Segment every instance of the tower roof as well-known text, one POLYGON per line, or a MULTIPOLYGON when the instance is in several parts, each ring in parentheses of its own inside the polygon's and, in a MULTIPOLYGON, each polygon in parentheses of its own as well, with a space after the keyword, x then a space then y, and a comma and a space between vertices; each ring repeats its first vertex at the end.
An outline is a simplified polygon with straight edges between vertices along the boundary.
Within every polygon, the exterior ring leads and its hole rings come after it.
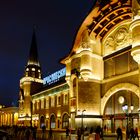
POLYGON ((39 64, 38 56, 37 43, 36 38, 35 29, 33 29, 33 32, 31 44, 29 55, 27 66, 31 65, 35 65, 40 67, 40 62, 39 64))

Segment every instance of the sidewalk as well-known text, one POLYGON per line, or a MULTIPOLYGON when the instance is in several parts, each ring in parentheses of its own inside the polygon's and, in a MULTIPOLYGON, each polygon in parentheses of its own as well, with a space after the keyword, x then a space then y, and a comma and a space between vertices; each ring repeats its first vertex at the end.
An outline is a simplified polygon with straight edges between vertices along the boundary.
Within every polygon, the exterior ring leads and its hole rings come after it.
MULTIPOLYGON (((65 133, 63 133, 53 132, 52 137, 51 139, 48 139, 48 133, 42 134, 41 131, 37 133, 37 140, 77 140, 77 135, 76 134, 72 134, 68 137, 67 138, 65 133)), ((106 133, 105 135, 104 133, 103 140, 116 140, 117 138, 117 137, 116 133, 106 133)), ((25 140, 25 136, 23 135, 19 135, 16 137, 14 137, 9 140, 18 140, 16 139, 21 140, 25 140)), ((84 136, 84 140, 88 140, 89 136, 84 136)), ((125 134, 123 134, 123 140, 126 140, 125 134)))
MULTIPOLYGON (((65 133, 61 133, 61 134, 56 133, 54 134, 53 135, 51 140, 77 140, 77 135, 76 134, 72 134, 68 137, 66 139, 66 134, 65 133)), ((116 140, 116 134, 106 134, 105 136, 104 134, 104 138, 103 136, 104 140, 116 140)), ((84 140, 88 140, 88 137, 90 136, 84 136, 84 140)), ((126 138, 122 139, 125 140, 125 139, 126 138)), ((49 140, 48 138, 47 140, 49 140)))

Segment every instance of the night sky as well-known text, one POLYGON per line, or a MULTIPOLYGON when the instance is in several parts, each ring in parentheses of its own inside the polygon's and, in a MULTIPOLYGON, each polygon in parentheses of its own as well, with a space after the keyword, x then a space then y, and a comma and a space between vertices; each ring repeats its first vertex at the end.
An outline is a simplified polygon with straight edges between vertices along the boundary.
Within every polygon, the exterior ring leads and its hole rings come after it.
POLYGON ((85 18, 91 10, 94 4, 94 0, 34 0, 0 0, 0 67, 1 65, 0 72, 0 104, 3 104, 7 106, 12 106, 17 101, 19 92, 19 80, 22 78, 24 71, 28 58, 31 41, 33 29, 33 26, 36 25, 36 35, 38 48, 39 58, 43 73, 43 77, 56 71, 66 66, 60 64, 60 60, 69 54, 69 53, 72 48, 73 43, 77 32, 80 26, 85 18))

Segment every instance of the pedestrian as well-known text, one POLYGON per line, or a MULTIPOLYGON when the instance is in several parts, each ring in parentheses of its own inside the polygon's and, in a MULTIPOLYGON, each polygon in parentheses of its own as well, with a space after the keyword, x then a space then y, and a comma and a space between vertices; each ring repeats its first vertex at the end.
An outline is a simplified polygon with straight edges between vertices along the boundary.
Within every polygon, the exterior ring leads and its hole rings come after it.
POLYGON ((127 126, 126 133, 126 138, 129 139, 130 135, 130 130, 127 126))
POLYGON ((133 126, 130 130, 130 140, 133 140, 131 139, 135 140, 135 132, 133 126))
POLYGON ((46 127, 43 123, 42 129, 42 133, 45 133, 46 127))
POLYGON ((44 140, 45 138, 45 132, 46 128, 45 124, 42 124, 42 139, 44 140))
POLYGON ((78 140, 81 140, 81 129, 79 127, 77 131, 78 140))
POLYGON ((29 127, 26 127, 25 132, 25 134, 26 140, 29 140, 31 132, 30 131, 29 127))
POLYGON ((91 127, 90 130, 90 134, 94 133, 93 132, 93 127, 91 127))
POLYGON ((136 126, 135 131, 135 138, 137 138, 139 140, 138 132, 138 128, 136 126))
POLYGON ((53 138, 52 137, 52 129, 50 127, 49 134, 49 139, 53 138))
POLYGON ((103 135, 103 128, 101 128, 100 137, 102 140, 104 140, 103 135))
POLYGON ((96 133, 95 136, 95 140, 100 140, 101 128, 100 126, 97 126, 95 132, 96 133))
POLYGON ((68 127, 66 129, 66 139, 69 135, 69 133, 70 131, 68 127))
POLYGON ((105 124, 104 127, 104 132, 106 133, 107 128, 105 124))
POLYGON ((33 140, 36 140, 36 137, 37 127, 33 127, 32 130, 33 136, 33 140))
POLYGON ((120 127, 118 127, 117 130, 117 140, 122 140, 122 131, 120 127))

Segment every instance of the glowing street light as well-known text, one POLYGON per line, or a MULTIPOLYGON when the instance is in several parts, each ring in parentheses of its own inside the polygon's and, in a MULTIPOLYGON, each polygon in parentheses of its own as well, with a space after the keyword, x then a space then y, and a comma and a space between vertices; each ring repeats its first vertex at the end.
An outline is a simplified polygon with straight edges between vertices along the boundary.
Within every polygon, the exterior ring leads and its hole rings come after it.
MULTIPOLYGON (((129 113, 129 108, 127 104, 126 104, 122 106, 122 109, 125 113, 127 117, 127 128, 126 126, 127 130, 126 133, 128 130, 128 125, 129 113)), ((134 106, 132 105, 131 104, 130 109, 132 114, 133 108, 134 110, 134 106)), ((131 115, 130 117, 132 117, 131 115)))

